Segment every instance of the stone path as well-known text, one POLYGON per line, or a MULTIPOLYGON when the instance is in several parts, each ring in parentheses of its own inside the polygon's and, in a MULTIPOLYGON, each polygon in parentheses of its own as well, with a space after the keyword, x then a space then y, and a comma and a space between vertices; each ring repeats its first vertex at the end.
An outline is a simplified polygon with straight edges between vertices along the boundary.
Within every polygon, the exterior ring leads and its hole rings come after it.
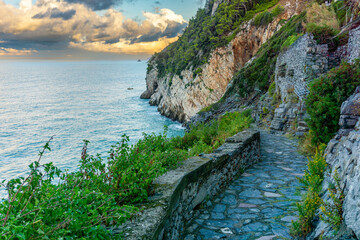
POLYGON ((291 224, 291 221, 296 219, 296 208, 295 203, 301 199, 302 188, 296 177, 302 176, 307 164, 307 158, 297 153, 296 140, 291 140, 283 136, 272 135, 266 132, 261 132, 261 151, 262 161, 247 170, 238 179, 234 180, 228 188, 214 199, 203 204, 197 211, 193 220, 187 224, 183 237, 186 240, 218 239, 251 240, 291 239, 288 228, 291 224))

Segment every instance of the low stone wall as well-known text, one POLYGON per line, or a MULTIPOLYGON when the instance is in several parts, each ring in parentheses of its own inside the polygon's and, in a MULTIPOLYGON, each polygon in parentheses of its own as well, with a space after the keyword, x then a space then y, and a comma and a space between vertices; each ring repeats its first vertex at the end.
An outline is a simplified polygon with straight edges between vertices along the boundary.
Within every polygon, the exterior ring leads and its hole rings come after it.
POLYGON ((193 217, 194 209, 207 198, 211 198, 227 186, 234 177, 241 171, 245 169, 249 166, 259 161, 260 157, 260 132, 249 129, 239 133, 232 137, 227 139, 225 144, 210 154, 206 154, 188 159, 178 169, 170 171, 156 179, 153 183, 155 195, 150 198, 143 208, 133 220, 126 223, 117 231, 124 233, 125 239, 133 240, 144 239, 179 239, 184 227, 184 224, 193 217))

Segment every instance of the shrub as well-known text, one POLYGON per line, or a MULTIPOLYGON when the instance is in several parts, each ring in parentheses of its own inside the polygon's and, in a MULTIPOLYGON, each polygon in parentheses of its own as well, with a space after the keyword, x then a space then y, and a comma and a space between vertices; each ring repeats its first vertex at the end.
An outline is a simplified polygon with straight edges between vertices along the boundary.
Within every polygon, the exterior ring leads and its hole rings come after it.
POLYGON ((337 41, 333 38, 340 32, 340 25, 337 19, 336 13, 333 9, 328 7, 324 5, 320 5, 314 2, 307 10, 307 21, 306 30, 314 35, 314 39, 317 40, 318 44, 329 44, 330 50, 335 50, 337 47, 337 41))
POLYGON ((272 16, 275 17, 281 14, 282 12, 283 14, 284 8, 281 6, 279 5, 275 7, 271 12, 272 16))
POLYGON ((191 126, 189 132, 185 133, 185 136, 179 141, 177 146, 182 149, 188 149, 192 154, 190 155, 197 155, 203 152, 209 153, 224 143, 225 139, 249 127, 253 120, 251 117, 251 110, 247 110, 241 113, 237 112, 231 113, 227 113, 219 118, 219 120, 216 120, 209 123, 202 123, 195 126, 191 126))
POLYGON ((303 202, 297 203, 297 209, 299 213, 299 217, 298 221, 292 221, 291 234, 296 237, 306 237, 312 228, 312 222, 318 209, 320 208, 322 201, 319 195, 321 190, 322 183, 324 179, 324 174, 327 166, 326 161, 323 155, 324 145, 316 153, 313 158, 309 158, 308 167, 309 168, 305 171, 305 175, 300 181, 305 187, 307 189, 307 193, 305 194, 303 202))
POLYGON ((183 137, 166 138, 166 128, 163 134, 143 134, 143 138, 133 145, 129 146, 129 138, 125 134, 119 143, 111 147, 108 158, 104 160, 100 155, 92 156, 87 154, 88 141, 85 142, 81 159, 79 165, 79 170, 71 173, 58 169, 52 163, 41 164, 41 158, 46 150, 51 150, 48 141, 40 154, 39 160, 30 165, 30 174, 25 178, 21 177, 9 181, 6 185, 8 192, 8 199, 0 202, 0 233, 3 239, 120 239, 120 235, 113 235, 109 227, 116 227, 128 219, 139 209, 134 205, 147 199, 149 195, 153 194, 151 184, 154 179, 168 170, 176 167, 186 158, 204 152, 210 152, 222 144, 226 138, 250 126, 252 121, 249 110, 242 113, 228 113, 210 125, 200 125, 195 127, 183 137))
POLYGON ((257 15, 256 16, 253 23, 256 26, 266 25, 269 24, 271 21, 272 23, 273 18, 272 14, 268 11, 265 11, 257 15))
POLYGON ((338 123, 340 115, 340 109, 341 105, 354 91, 360 83, 360 61, 358 60, 353 64, 344 62, 337 68, 333 69, 327 74, 313 81, 309 86, 309 90, 310 92, 306 100, 307 111, 310 117, 306 121, 311 131, 311 136, 312 142, 315 146, 321 143, 328 143, 334 135, 339 129, 338 123))
POLYGON ((278 5, 278 6, 274 8, 271 12, 267 11, 267 10, 263 12, 258 14, 254 19, 254 20, 253 24, 256 26, 266 25, 272 22, 275 17, 276 17, 284 11, 284 8, 278 5))
POLYGON ((296 35, 292 35, 287 38, 284 42, 281 47, 281 51, 282 51, 289 48, 296 40, 300 38, 303 34, 298 34, 296 35))

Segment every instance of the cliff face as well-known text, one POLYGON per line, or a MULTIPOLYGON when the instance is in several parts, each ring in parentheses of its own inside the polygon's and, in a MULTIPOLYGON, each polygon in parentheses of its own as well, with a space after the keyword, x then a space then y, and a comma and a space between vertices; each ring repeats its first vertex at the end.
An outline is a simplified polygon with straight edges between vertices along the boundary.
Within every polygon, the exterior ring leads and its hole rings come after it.
POLYGON ((339 124, 341 128, 338 134, 329 144, 325 152, 326 160, 329 166, 330 172, 326 177, 323 186, 323 192, 322 197, 324 201, 331 202, 329 188, 330 184, 336 184, 335 179, 336 173, 342 191, 344 195, 344 199, 342 208, 343 212, 343 226, 339 232, 334 231, 332 227, 320 220, 315 224, 316 228, 312 234, 307 239, 317 239, 321 236, 325 239, 360 239, 360 226, 359 222, 360 212, 360 207, 359 203, 360 195, 360 121, 358 121, 360 114, 360 88, 358 88, 353 96, 343 103, 341 110, 341 115, 339 124), (339 236, 334 238, 335 234, 339 236))
POLYGON ((281 20, 290 18, 301 11, 303 1, 280 1, 280 5, 284 6, 284 11, 270 23, 264 26, 254 26, 251 21, 244 23, 241 27, 239 32, 236 36, 227 46, 215 49, 211 54, 208 63, 201 66, 201 70, 195 69, 190 69, 182 71, 180 75, 176 75, 171 79, 170 75, 159 79, 157 71, 155 61, 149 61, 150 69, 146 77, 147 89, 141 97, 150 99, 150 104, 157 105, 160 113, 172 119, 182 122, 188 121, 200 110, 220 100, 235 72, 244 66, 256 53, 259 49, 281 26, 281 20), (194 77, 193 71, 201 72, 194 77))

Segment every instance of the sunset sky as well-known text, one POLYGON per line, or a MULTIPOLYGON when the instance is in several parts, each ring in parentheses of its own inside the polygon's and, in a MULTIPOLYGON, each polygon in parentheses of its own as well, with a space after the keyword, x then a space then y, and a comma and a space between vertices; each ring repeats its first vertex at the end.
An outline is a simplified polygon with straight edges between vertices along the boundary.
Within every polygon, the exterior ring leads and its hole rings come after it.
POLYGON ((47 59, 112 59, 145 58, 154 53, 160 51, 170 43, 175 41, 184 28, 191 17, 195 15, 197 9, 204 6, 204 0, 0 0, 0 59, 32 58, 47 59))

